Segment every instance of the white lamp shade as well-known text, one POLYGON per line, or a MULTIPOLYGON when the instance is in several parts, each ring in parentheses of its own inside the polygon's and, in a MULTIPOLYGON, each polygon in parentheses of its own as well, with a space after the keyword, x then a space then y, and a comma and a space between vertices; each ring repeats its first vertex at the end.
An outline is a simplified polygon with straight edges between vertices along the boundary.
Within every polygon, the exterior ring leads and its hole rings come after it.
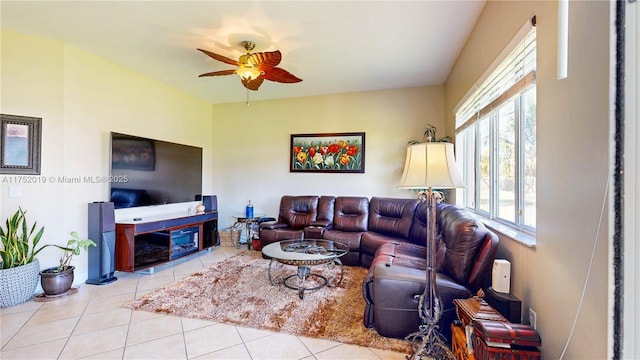
POLYGON ((438 188, 453 188, 464 187, 464 183, 456 165, 454 155, 453 144, 445 142, 428 142, 424 143, 414 144, 408 146, 403 173, 398 187, 404 189, 423 189, 431 187, 438 188))

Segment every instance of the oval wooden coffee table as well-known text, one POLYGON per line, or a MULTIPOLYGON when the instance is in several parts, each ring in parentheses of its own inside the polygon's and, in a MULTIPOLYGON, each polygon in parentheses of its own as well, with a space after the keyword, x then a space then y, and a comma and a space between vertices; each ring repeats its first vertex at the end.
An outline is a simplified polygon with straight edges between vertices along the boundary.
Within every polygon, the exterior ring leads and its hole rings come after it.
POLYGON ((298 239, 294 240, 285 240, 269 244, 262 248, 263 255, 271 259, 268 272, 269 279, 272 285, 277 286, 283 285, 290 289, 297 290, 300 299, 303 299, 305 291, 310 291, 319 289, 325 286, 333 287, 337 286, 341 283, 343 275, 342 262, 341 264, 340 257, 348 253, 348 245, 334 241, 315 239, 298 239), (334 277, 327 277, 320 274, 311 272, 311 266, 323 264, 336 265, 339 267, 339 274, 337 279, 334 277), (297 273, 292 275, 287 276, 273 275, 272 267, 275 262, 288 265, 297 266, 297 273), (313 286, 307 287, 305 285, 307 278, 312 278, 318 283, 313 286))

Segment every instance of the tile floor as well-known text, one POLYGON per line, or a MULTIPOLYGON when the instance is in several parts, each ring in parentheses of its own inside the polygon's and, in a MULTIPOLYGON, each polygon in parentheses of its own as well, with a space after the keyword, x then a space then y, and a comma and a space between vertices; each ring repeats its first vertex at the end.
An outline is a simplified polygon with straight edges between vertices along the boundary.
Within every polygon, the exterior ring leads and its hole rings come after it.
POLYGON ((123 303, 177 280, 236 254, 239 250, 232 247, 219 247, 155 269, 151 275, 116 272, 117 281, 105 286, 79 285, 77 293, 59 300, 44 302, 30 301, 10 308, 0 309, 0 359, 375 359, 405 359, 406 354, 260 330, 212 322, 132 310, 122 307, 123 303))

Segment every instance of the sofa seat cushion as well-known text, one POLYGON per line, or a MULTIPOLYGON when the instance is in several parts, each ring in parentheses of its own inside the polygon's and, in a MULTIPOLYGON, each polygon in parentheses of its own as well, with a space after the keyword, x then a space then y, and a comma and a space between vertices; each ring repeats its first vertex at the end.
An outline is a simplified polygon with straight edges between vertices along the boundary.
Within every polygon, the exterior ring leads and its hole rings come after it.
POLYGON ((364 232, 354 232, 337 230, 333 229, 329 229, 324 231, 322 235, 323 239, 335 241, 346 244, 349 248, 349 252, 340 259, 345 265, 360 266, 360 251, 361 237, 364 232))
POLYGON ((343 243, 349 246, 349 252, 359 252, 360 248, 361 238, 364 232, 353 232, 343 231, 330 229, 323 232, 323 239, 335 241, 343 243))
POLYGON ((366 231, 362 236, 360 248, 361 254, 367 256, 362 256, 363 263, 362 264, 363 267, 370 267, 373 258, 376 252, 381 245, 388 243, 406 243, 407 239, 378 233, 373 231, 366 231))

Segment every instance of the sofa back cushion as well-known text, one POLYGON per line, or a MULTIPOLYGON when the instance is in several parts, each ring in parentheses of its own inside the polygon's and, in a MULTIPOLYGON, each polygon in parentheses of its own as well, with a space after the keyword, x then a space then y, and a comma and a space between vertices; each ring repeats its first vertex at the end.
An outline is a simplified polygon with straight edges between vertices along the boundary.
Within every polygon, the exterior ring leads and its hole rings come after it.
POLYGON ((409 199, 387 198, 373 197, 370 202, 369 213, 369 219, 368 230, 390 236, 399 237, 404 239, 408 238, 412 223, 415 210, 419 202, 417 199, 409 199))
POLYGON ((438 213, 438 217, 437 222, 442 240, 446 246, 446 250, 443 268, 444 272, 460 283, 464 284, 468 284, 469 275, 476 259, 480 247, 484 241, 487 231, 483 224, 472 214, 466 210, 456 205, 451 205, 441 209, 438 213))
POLYGON ((284 222, 288 225, 289 228, 296 229, 302 229, 310 224, 309 223, 316 220, 318 207, 318 196, 283 196, 281 199, 279 213, 279 221, 284 222))
POLYGON ((321 196, 318 203, 317 220, 333 220, 334 212, 335 201, 336 197, 334 196, 321 196))
MULTIPOLYGON (((421 201, 416 207, 408 237, 409 242, 422 246, 425 246, 426 242, 426 225, 427 203, 426 201, 421 201)), ((451 204, 442 203, 438 203, 435 205, 436 209, 436 238, 439 239, 441 238, 440 224, 441 218, 440 212, 445 208, 451 206, 451 204)))
MULTIPOLYGON (((408 238, 409 242, 418 245, 426 247, 426 227, 427 205, 427 201, 422 201, 417 205, 413 215, 413 219, 408 238)), ((436 205, 436 254, 436 262, 435 267, 438 272, 442 272, 445 260, 446 249, 446 245, 442 239, 442 234, 440 230, 439 217, 440 219, 440 212, 445 208, 451 205, 447 204, 441 203, 436 205)))
POLYGON ((417 205, 413 215, 413 218, 411 226, 408 237, 409 242, 421 246, 425 246, 426 242, 426 214, 427 210, 426 201, 422 201, 417 205))
POLYGON ((337 197, 335 201, 333 224, 333 229, 337 230, 357 232, 367 231, 369 208, 369 199, 365 197, 337 197))

